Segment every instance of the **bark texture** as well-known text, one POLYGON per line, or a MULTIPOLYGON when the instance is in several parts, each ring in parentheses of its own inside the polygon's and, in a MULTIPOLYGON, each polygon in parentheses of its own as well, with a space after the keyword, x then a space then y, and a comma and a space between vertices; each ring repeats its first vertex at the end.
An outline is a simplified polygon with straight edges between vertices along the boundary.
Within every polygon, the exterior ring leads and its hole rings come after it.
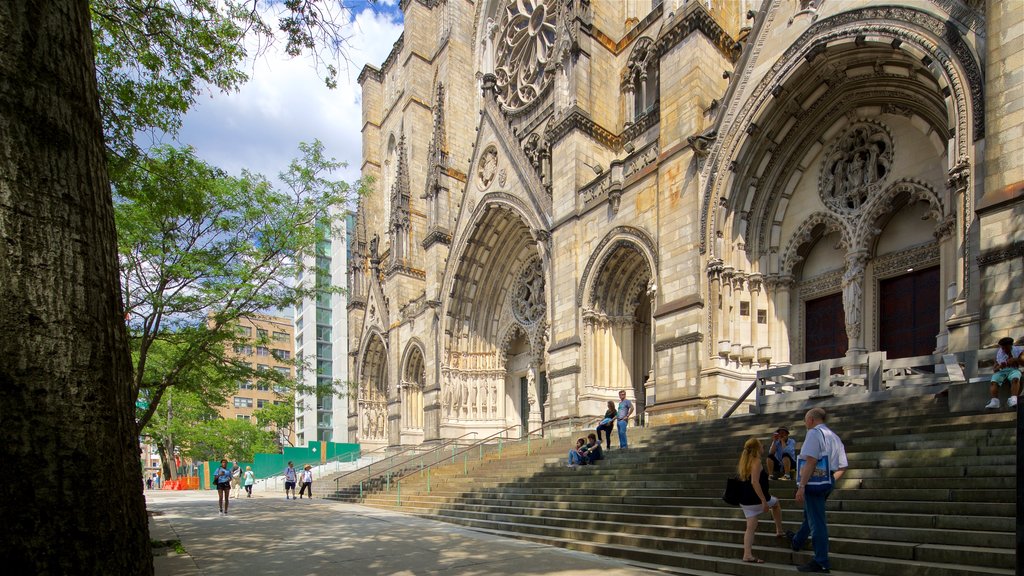
POLYGON ((147 574, 153 573, 130 386, 130 366, 117 270, 116 240, 98 104, 87 0, 3 0, 0 4, 0 120, 0 334, 0 417, 4 438, 0 445, 0 461, 5 471, 0 480, 0 564, 24 574, 147 574))

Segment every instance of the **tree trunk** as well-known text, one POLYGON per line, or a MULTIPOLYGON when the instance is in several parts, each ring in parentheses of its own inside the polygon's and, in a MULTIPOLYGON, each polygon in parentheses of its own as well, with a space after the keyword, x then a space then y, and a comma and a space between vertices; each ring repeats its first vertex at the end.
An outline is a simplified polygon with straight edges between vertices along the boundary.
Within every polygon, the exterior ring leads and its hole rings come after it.
POLYGON ((174 447, 169 438, 165 438, 158 443, 158 450, 160 454, 164 475, 165 480, 177 480, 177 467, 174 458, 174 447))
POLYGON ((87 0, 4 0, 0 2, 0 168, 0 331, 5 335, 0 341, 0 415, 5 437, 0 446, 0 459, 6 472, 0 482, 0 565, 28 574, 153 574, 131 385, 130 364, 118 278, 115 230, 98 103, 87 0))

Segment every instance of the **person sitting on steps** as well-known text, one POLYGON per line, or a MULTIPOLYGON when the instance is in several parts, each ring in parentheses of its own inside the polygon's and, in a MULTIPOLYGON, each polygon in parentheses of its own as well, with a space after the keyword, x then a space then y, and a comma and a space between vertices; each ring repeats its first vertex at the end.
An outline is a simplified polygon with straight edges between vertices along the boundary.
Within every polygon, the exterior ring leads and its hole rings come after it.
POLYGON ((778 474, 780 470, 784 471, 783 480, 791 480, 790 473, 796 462, 796 441, 790 437, 789 430, 781 426, 772 436, 772 441, 766 462, 768 472, 770 479, 778 479, 778 474))
POLYGON ((992 374, 990 388, 991 398, 985 409, 998 409, 1001 405, 999 398, 999 389, 1004 382, 1010 381, 1010 395, 1007 402, 1008 408, 1016 408, 1020 391, 1021 367, 1024 363, 1024 346, 1014 346, 1014 340, 1010 336, 999 339, 996 354, 995 372, 992 374))
POLYGON ((578 438, 576 442, 576 447, 570 450, 568 454, 569 461, 568 464, 569 467, 574 467, 578 465, 585 465, 584 454, 585 441, 584 438, 578 438))
POLYGON ((584 447, 584 464, 593 465, 599 460, 603 459, 603 452, 600 441, 594 433, 590 433, 588 436, 588 441, 584 447))

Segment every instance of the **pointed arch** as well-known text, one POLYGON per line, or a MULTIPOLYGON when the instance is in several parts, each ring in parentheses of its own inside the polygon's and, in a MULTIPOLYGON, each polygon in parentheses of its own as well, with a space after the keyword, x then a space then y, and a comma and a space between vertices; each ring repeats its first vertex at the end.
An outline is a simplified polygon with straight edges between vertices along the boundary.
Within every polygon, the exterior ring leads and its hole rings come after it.
POLYGON ((816 212, 803 221, 791 237, 780 259, 780 275, 791 276, 796 265, 803 260, 807 249, 814 242, 822 237, 831 233, 839 233, 841 245, 844 249, 848 249, 851 245, 850 233, 843 224, 834 216, 825 212, 816 212))

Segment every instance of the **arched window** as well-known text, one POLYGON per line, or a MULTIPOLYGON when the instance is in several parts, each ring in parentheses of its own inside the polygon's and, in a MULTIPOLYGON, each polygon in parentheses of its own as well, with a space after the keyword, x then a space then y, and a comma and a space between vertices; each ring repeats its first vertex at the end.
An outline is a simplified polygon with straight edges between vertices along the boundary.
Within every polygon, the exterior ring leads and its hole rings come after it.
POLYGON ((653 110, 659 100, 659 64, 652 39, 644 37, 638 40, 629 59, 623 86, 627 107, 626 122, 635 122, 653 110))

